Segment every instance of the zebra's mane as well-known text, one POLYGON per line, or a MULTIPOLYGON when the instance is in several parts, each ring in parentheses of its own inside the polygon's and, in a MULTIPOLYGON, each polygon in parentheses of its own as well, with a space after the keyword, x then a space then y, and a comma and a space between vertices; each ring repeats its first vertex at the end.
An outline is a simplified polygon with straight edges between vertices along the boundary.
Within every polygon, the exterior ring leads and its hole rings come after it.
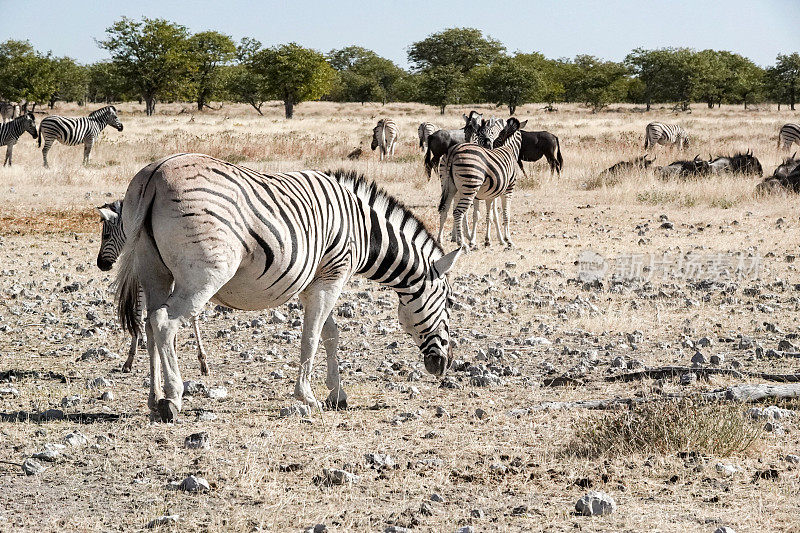
POLYGON ((325 172, 334 177, 342 186, 351 191, 358 197, 364 200, 374 209, 399 228, 403 228, 405 234, 412 236, 419 230, 424 237, 432 242, 434 248, 443 253, 442 247, 418 217, 402 202, 377 185, 374 181, 367 180, 363 174, 342 169, 325 172))
POLYGON ((115 106, 105 106, 105 107, 98 109, 94 111, 89 114, 89 118, 98 118, 102 116, 104 114, 110 109, 114 109, 116 111, 114 107, 115 106))

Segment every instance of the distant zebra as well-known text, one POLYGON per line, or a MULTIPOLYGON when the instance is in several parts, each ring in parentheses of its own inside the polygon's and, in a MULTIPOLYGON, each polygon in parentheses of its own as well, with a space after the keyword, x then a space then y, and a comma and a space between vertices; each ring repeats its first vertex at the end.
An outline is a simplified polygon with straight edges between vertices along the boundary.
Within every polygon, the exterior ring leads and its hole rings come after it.
POLYGON ((123 124, 119 121, 115 106, 106 106, 91 113, 88 117, 70 118, 52 115, 43 119, 40 126, 38 143, 41 148, 43 138, 44 144, 42 151, 44 167, 48 167, 47 155, 55 139, 69 147, 83 143, 85 147, 83 163, 87 165, 93 144, 105 127, 110 125, 119 131, 123 131, 123 124))
POLYGON ((331 175, 315 171, 263 174, 201 154, 175 154, 150 164, 137 173, 127 189, 121 216, 127 237, 117 278, 118 317, 127 331, 137 333, 136 304, 139 287, 145 290, 148 312, 146 323, 151 372, 149 406, 154 419, 171 423, 181 410, 183 386, 174 341, 180 324, 198 313, 209 300, 235 309, 256 310, 278 306, 298 295, 304 311, 299 371, 293 395, 308 405, 319 407, 311 386, 314 357, 321 340, 327 354, 328 405, 345 408, 347 397, 341 385, 338 361, 338 330, 332 312, 347 280, 356 273, 392 289, 398 294, 398 319, 404 331, 410 334, 422 353, 427 372, 442 376, 453 361, 450 327, 451 289, 447 276, 461 252, 460 248, 446 254, 410 209, 361 177, 341 170, 331 175))
POLYGON ((679 149, 682 149, 689 146, 689 137, 686 131, 680 125, 667 124, 656 122, 651 122, 646 128, 645 150, 658 144, 665 145, 673 145, 677 144, 679 149))
POLYGON ((787 123, 779 129, 778 148, 788 151, 793 143, 800 145, 800 124, 794 123, 787 123))
POLYGON ((34 114, 29 112, 6 123, 0 124, 0 146, 7 146, 7 149, 3 166, 12 166, 12 156, 13 148, 20 138, 27 130, 35 139, 37 135, 37 131, 34 114))
POLYGON ((373 151, 380 146, 380 161, 393 157, 396 144, 399 134, 399 130, 395 122, 390 119, 380 119, 377 124, 373 129, 373 137, 371 147, 373 151))
POLYGON ((20 110, 20 106, 17 104, 9 102, 0 102, 0 120, 4 123, 10 121, 19 116, 21 116, 20 110))
MULTIPOLYGON (((123 201, 118 200, 96 208, 102 219, 102 229, 100 247, 97 259, 97 266, 102 271, 107 271, 111 269, 118 258, 126 242, 126 237, 121 218, 123 201)), ((130 372, 136 355, 139 343, 144 339, 142 337, 145 313, 145 299, 144 292, 140 287, 137 298, 135 319, 138 325, 139 335, 133 335, 129 349, 128 356, 122 368, 122 372, 130 372)), ((202 343, 197 314, 192 320, 198 351, 197 357, 200 364, 201 375, 208 375, 208 369, 206 361, 206 353, 202 343)))
POLYGON ((429 136, 435 132, 439 130, 439 128, 433 124, 428 122, 423 122, 418 126, 419 145, 422 151, 425 151, 427 148, 427 141, 429 136))
MULTIPOLYGON (((440 214, 439 240, 441 238, 449 206, 455 201, 453 212, 455 239, 458 246, 463 246, 462 231, 463 217, 475 200, 501 198, 502 204, 504 233, 502 241, 511 246, 509 226, 508 203, 515 184, 517 164, 521 142, 521 130, 528 122, 520 123, 517 119, 512 117, 506 123, 497 140, 502 146, 490 150, 474 144, 459 144, 450 148, 446 156, 447 165, 442 182, 442 193, 438 209, 440 214)), ((476 237, 470 234, 471 241, 476 237)))

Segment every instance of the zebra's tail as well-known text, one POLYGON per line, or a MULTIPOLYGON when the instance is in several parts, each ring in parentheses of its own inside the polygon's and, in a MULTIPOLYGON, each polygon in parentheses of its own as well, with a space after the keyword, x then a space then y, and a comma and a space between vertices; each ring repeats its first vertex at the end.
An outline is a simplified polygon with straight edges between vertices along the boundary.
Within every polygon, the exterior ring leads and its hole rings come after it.
POLYGON ((37 131, 37 139, 38 147, 41 148, 42 144, 42 135, 41 124, 39 128, 37 131))
POLYGON ((428 144, 424 161, 424 165, 427 177, 429 179, 431 178, 432 166, 432 155, 431 146, 429 142, 428 144))
MULTIPOLYGON (((558 163, 558 167, 557 170, 559 174, 559 176, 563 168, 563 159, 560 148, 560 144, 559 137, 555 136, 557 148, 556 154, 556 158, 558 163)), ((524 168, 523 171, 524 173, 524 168)))
POLYGON ((138 262, 136 251, 139 241, 144 238, 148 238, 144 229, 151 214, 155 193, 155 187, 146 187, 137 207, 137 211, 134 215, 134 221, 129 230, 126 242, 120 254, 118 262, 119 268, 115 282, 116 292, 115 298, 118 318, 123 329, 133 336, 139 338, 142 334, 138 303, 140 288, 138 262))

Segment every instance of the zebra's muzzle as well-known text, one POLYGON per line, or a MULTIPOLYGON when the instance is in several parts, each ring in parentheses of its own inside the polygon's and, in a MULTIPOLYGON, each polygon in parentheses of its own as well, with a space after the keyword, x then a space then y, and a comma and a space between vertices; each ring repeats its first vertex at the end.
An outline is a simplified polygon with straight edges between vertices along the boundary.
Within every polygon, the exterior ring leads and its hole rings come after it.
POLYGON ((98 256, 97 260, 97 264, 98 268, 102 271, 107 271, 111 269, 113 267, 114 261, 110 261, 99 256, 98 256))
POLYGON ((119 131, 123 131, 123 126, 120 122, 120 124, 113 126, 119 131))
POLYGON ((431 374, 438 376, 444 375, 449 365, 448 357, 436 354, 426 354, 424 357, 424 362, 426 370, 431 374))

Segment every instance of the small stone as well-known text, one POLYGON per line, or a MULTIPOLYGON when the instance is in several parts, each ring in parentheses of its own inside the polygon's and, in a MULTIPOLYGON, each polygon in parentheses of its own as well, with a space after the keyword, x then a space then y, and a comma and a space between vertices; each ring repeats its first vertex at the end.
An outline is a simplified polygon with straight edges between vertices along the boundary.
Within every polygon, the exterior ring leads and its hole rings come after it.
POLYGON ((433 493, 430 498, 431 501, 438 503, 444 503, 444 501, 445 501, 443 497, 437 493, 433 493))
POLYGON ((206 392, 206 396, 211 399, 218 400, 225 399, 228 395, 228 391, 226 387, 219 386, 221 387, 215 387, 209 388, 206 392))
POLYGON ((779 342, 778 346, 778 350, 780 351, 797 352, 798 350, 796 346, 792 342, 787 339, 784 339, 779 342))
MULTIPOLYGON (((183 396, 191 396, 205 392, 207 389, 205 385, 201 382, 193 381, 184 381, 184 387, 183 396)), ((146 385, 149 386, 149 383, 146 385)))
POLYGON ((324 468, 323 471, 324 478, 329 484, 334 485, 354 484, 359 482, 360 478, 356 475, 341 469, 328 469, 324 468))
POLYGON ((731 528, 726 526, 723 526, 718 528, 713 532, 716 533, 736 533, 734 529, 731 528))
POLYGON ((485 410, 481 408, 477 408, 475 411, 475 415, 478 419, 482 420, 488 417, 488 414, 485 410))
POLYGON ((19 391, 16 388, 12 387, 7 387, 5 388, 0 388, 0 396, 9 396, 16 397, 20 395, 19 391))
POLYGON ((800 464, 800 456, 793 454, 787 454, 785 458, 786 461, 793 464, 800 464))
POLYGON ((31 476, 40 474, 47 468, 34 459, 28 457, 22 464, 22 469, 26 475, 31 476))
POLYGON ((210 491, 210 486, 205 478, 204 478, 191 475, 186 478, 178 485, 178 489, 187 492, 192 492, 197 493, 210 491))
POLYGON ((303 533, 327 533, 328 529, 326 525, 321 523, 319 523, 314 526, 306 528, 303 533))
POLYGON ((610 514, 614 512, 616 508, 616 502, 608 495, 599 491, 590 491, 576 502, 575 507, 577 512, 585 516, 594 516, 610 514))
POLYGON ((209 438, 207 432, 200 432, 189 435, 185 439, 185 448, 192 449, 203 449, 209 447, 209 438))
POLYGON ((176 524, 180 519, 179 515, 165 515, 154 519, 149 522, 146 526, 147 529, 153 529, 165 525, 176 524))
POLYGON ((278 370, 273 371, 270 373, 270 377, 274 379, 283 379, 285 378, 285 374, 282 370, 278 369, 278 370))
POLYGON ((472 509, 470 512, 470 516, 474 518, 483 519, 485 516, 483 509, 477 508, 476 509, 472 509))
POLYGON ((725 360, 725 356, 722 354, 715 354, 710 357, 710 361, 712 365, 714 365, 718 366, 724 364, 725 360))
POLYGON ((105 401, 112 401, 116 398, 115 397, 112 391, 109 390, 102 393, 101 397, 100 395, 100 400, 105 401))
POLYGON ((701 352, 697 351, 693 356, 691 359, 691 362, 696 365, 706 364, 707 362, 706 358, 705 357, 701 352))
POLYGON ((284 418, 289 417, 294 415, 298 415, 305 418, 309 416, 309 407, 304 404, 298 404, 292 406, 286 407, 282 407, 279 412, 279 417, 284 418))
POLYGON ((716 471, 724 476, 728 477, 732 476, 741 471, 740 468, 733 465, 722 463, 718 463, 714 466, 716 471))
POLYGON ((77 395, 65 396, 61 401, 61 407, 68 408, 73 407, 79 404, 83 399, 77 395))
POLYGON ((55 462, 61 455, 66 446, 59 444, 46 443, 43 450, 33 455, 33 458, 49 462, 55 462))
POLYGON ((696 344, 699 347, 710 347, 713 343, 713 342, 710 338, 706 337, 703 337, 697 341, 696 344))
POLYGON ((463 526, 456 530, 456 533, 475 533, 475 528, 474 530, 473 526, 467 525, 469 526, 463 526))
POLYGON ((89 389, 107 388, 112 385, 110 381, 103 377, 99 377, 92 379, 87 379, 86 386, 89 389))
POLYGON ((72 432, 64 437, 64 442, 68 445, 73 447, 77 447, 82 446, 88 444, 88 438, 79 432, 72 432))
POLYGON ((411 533, 413 532, 409 529, 404 527, 392 525, 393 526, 388 526, 384 529, 384 533, 411 533))

